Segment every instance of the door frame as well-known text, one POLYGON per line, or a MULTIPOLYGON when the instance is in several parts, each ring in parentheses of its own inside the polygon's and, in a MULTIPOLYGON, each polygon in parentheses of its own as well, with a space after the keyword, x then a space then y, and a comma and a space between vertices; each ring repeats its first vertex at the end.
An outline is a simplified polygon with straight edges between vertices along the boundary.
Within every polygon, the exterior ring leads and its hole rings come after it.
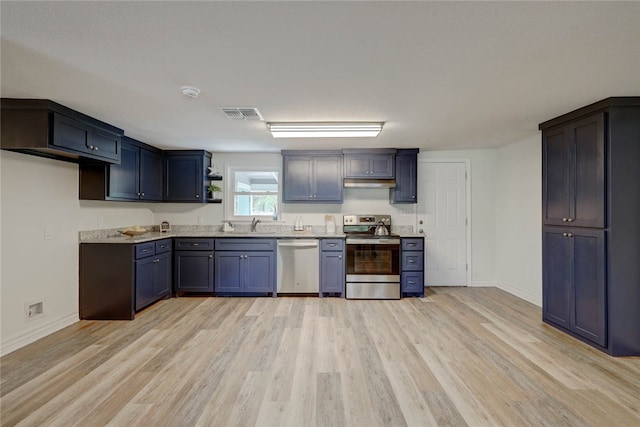
MULTIPOLYGON (((471 273, 473 267, 471 253, 471 231, 472 227, 471 206, 471 160, 468 158, 422 158, 418 157, 418 182, 420 182, 421 177, 419 176, 420 164, 423 163, 463 163, 465 166, 465 172, 466 176, 465 183, 465 213, 467 221, 466 232, 466 262, 467 266, 466 275, 466 287, 471 287, 471 273)), ((419 212, 418 206, 416 206, 415 231, 419 230, 418 218, 419 212)))

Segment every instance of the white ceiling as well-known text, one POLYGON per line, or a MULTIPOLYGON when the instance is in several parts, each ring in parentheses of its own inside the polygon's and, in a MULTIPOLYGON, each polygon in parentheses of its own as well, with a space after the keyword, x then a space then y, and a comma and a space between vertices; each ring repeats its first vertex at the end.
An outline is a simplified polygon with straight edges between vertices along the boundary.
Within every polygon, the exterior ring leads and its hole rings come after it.
POLYGON ((216 152, 275 151, 282 149, 364 147, 419 147, 424 150, 495 147, 535 135, 538 123, 609 96, 640 96, 640 2, 289 2, 14 2, 1 1, 1 97, 48 98, 124 129, 127 135, 162 148, 201 148, 216 152), (272 139, 263 122, 231 121, 220 111, 220 107, 257 107, 267 121, 385 121, 382 134, 374 139, 272 139), (203 91, 198 99, 185 98, 178 87, 192 84, 203 91))

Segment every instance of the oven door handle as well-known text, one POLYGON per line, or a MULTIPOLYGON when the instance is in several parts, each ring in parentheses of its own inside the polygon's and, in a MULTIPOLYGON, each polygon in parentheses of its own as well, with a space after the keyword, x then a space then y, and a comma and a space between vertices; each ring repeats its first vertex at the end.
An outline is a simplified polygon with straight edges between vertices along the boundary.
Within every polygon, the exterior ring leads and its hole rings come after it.
POLYGON ((400 239, 367 239, 349 238, 345 240, 347 245, 354 244, 377 245, 400 245, 400 239))

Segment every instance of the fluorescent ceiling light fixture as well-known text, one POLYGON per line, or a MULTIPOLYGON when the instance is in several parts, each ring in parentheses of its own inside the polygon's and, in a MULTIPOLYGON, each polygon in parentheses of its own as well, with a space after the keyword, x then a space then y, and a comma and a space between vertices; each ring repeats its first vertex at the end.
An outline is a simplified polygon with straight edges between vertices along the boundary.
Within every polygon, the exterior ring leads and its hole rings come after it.
POLYGON ((274 138, 295 138, 318 137, 376 137, 381 131, 383 126, 383 122, 305 122, 291 123, 274 122, 266 124, 269 130, 274 138))

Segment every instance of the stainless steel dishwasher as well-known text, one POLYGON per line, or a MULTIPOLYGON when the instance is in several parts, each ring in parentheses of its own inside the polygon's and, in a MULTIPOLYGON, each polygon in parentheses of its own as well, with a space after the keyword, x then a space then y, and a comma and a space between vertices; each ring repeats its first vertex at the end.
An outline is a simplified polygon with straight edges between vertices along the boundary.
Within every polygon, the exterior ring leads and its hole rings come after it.
POLYGON ((287 239, 285 240, 278 240, 277 257, 277 293, 319 293, 319 244, 317 239, 287 239))

